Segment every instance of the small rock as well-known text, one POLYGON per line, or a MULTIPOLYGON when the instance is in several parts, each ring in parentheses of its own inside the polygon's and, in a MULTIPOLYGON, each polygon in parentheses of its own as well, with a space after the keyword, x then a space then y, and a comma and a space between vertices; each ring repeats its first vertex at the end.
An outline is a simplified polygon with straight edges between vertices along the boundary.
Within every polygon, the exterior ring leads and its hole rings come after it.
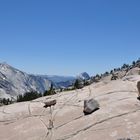
POLYGON ((53 121, 51 120, 49 120, 49 124, 48 129, 50 129, 50 130, 54 128, 53 121))
POLYGON ((99 109, 99 107, 100 107, 98 102, 97 101, 93 99, 88 99, 90 100, 84 100, 84 110, 83 111, 85 115, 91 114, 92 113, 99 109))
POLYGON ((46 102, 44 102, 45 106, 44 105, 45 108, 50 107, 56 105, 56 100, 49 100, 46 102))

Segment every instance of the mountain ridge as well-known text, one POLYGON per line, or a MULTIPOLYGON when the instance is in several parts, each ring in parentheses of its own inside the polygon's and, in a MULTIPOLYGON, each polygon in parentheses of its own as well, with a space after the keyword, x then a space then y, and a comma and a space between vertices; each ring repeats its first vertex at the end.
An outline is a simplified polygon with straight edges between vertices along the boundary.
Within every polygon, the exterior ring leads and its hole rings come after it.
MULTIPOLYGON (((27 92, 36 91, 43 94, 43 93, 51 87, 51 84, 53 84, 54 88, 59 89, 68 88, 68 87, 73 85, 76 79, 76 77, 72 76, 67 76, 49 75, 33 74, 29 74, 18 69, 4 62, 5 63, 0 63, 0 98, 15 98, 19 95, 23 94, 27 92)), ((83 75, 81 75, 86 73, 86 77, 88 74, 86 72, 82 72, 84 73, 78 74, 83 78, 81 79, 88 79, 83 75)))
POLYGON ((29 74, 18 69, 13 67, 10 65, 4 62, 5 63, 0 63, 0 98, 10 98, 10 96, 15 98, 17 96, 26 92, 33 91, 35 91, 43 93, 44 91, 49 89, 52 83, 54 83, 54 85, 57 89, 58 88, 62 85, 59 83, 63 82, 63 88, 64 88, 70 85, 74 82, 75 78, 73 77, 67 76, 69 77, 63 76, 55 76, 43 75, 39 75, 29 74))

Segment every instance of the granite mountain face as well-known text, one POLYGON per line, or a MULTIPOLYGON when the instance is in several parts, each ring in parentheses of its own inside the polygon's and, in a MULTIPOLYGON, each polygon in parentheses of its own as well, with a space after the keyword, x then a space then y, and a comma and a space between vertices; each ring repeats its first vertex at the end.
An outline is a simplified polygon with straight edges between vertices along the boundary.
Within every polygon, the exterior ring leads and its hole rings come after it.
POLYGON ((30 75, 15 68, 7 64, 3 63, 1 64, 0 65, 0 96, 1 98, 5 97, 6 98, 15 97, 26 92, 31 91, 35 91, 42 92, 48 89, 51 83, 47 78, 43 78, 39 76, 31 75, 30 75))
POLYGON ((51 85, 52 83, 56 89, 57 88, 61 87, 65 88, 69 86, 74 82, 75 78, 73 77, 56 76, 38 75, 28 74, 17 69, 5 63, 0 63, 0 98, 9 98, 13 97, 14 98, 17 96, 26 92, 33 91, 41 92, 42 93, 46 90, 48 90, 51 85))

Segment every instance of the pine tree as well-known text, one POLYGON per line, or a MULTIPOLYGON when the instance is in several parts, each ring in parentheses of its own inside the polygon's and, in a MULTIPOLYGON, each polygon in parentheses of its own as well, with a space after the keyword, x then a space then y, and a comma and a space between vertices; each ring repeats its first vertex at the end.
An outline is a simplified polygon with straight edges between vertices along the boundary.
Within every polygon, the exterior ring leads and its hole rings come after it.
POLYGON ((46 90, 43 94, 43 96, 47 96, 48 95, 48 91, 46 90))
POLYGON ((32 92, 27 92, 23 95, 19 95, 17 98, 17 102, 30 101, 36 99, 43 96, 42 95, 42 94, 35 91, 30 91, 32 92))
POLYGON ((77 89, 78 89, 79 85, 79 82, 77 78, 74 84, 74 88, 77 89))

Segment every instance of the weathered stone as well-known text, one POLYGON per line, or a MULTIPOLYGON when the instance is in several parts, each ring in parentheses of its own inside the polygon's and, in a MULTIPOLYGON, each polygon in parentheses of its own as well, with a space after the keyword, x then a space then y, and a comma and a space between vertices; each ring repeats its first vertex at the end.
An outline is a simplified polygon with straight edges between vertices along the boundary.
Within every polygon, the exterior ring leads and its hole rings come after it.
POLYGON ((96 100, 92 99, 88 99, 90 100, 84 100, 84 110, 83 111, 85 115, 86 115, 90 114, 99 109, 99 104, 96 100))
POLYGON ((49 128, 50 130, 54 128, 54 125, 52 120, 49 120, 48 130, 49 128))
POLYGON ((140 81, 137 82, 138 93, 138 97, 140 97, 140 81))
POLYGON ((43 104, 45 104, 44 108, 45 106, 45 108, 50 107, 56 105, 56 100, 49 100, 43 104))

